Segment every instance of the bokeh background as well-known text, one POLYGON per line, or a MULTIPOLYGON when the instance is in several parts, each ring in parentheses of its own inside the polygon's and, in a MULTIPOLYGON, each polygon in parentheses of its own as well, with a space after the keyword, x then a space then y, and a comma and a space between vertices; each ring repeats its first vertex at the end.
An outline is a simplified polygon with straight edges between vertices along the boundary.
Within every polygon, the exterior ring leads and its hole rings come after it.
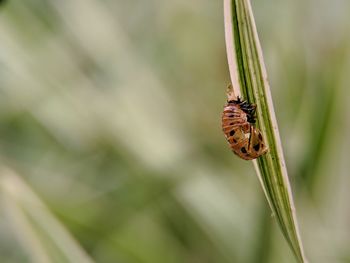
MULTIPOLYGON (((69 262, 65 256, 72 247, 69 242, 74 242, 77 251, 97 262, 148 263, 227 263, 275 263, 295 261, 269 209, 251 163, 239 159, 230 152, 221 131, 220 118, 229 77, 225 51, 222 1, 102 0, 7 0, 0 5, 0 149, 1 159, 0 262, 69 262), (62 238, 62 231, 71 241, 62 238), (36 200, 32 192, 42 201, 36 200)), ((256 0, 252 2, 266 63, 303 241, 310 262, 327 263, 350 262, 350 178, 349 174, 350 94, 350 2, 345 0, 256 0)))

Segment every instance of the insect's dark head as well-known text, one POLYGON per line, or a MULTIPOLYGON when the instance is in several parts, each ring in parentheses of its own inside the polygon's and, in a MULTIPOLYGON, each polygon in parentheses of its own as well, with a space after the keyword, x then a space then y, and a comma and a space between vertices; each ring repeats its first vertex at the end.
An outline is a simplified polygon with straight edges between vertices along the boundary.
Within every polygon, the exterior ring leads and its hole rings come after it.
POLYGON ((244 111, 247 115, 247 121, 250 123, 254 123, 256 122, 255 118, 256 119, 255 115, 256 111, 256 105, 254 104, 252 104, 244 100, 243 100, 239 97, 238 96, 236 100, 229 100, 228 103, 231 103, 239 106, 240 109, 244 111))

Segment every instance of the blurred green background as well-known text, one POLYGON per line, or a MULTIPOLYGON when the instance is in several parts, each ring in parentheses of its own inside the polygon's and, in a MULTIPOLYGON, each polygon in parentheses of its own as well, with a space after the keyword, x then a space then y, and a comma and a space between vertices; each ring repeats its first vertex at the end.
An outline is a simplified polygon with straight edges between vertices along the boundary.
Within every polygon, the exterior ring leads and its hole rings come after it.
MULTIPOLYGON (((227 263, 282 263, 295 261, 269 209, 251 163, 239 159, 230 152, 221 130, 220 116, 226 99, 225 92, 229 79, 225 50, 222 1, 100 0, 7 0, 0 5, 0 148, 2 167, 0 181, 1 196, 0 225, 0 262, 67 262, 65 244, 71 248, 62 236, 62 231, 73 241, 80 254, 85 251, 94 262, 148 263, 227 263), (22 182, 27 184, 49 208, 57 222, 52 224, 50 215, 43 217, 42 208, 22 182)), ((263 48, 287 165, 295 199, 302 239, 310 262, 325 263, 350 262, 350 178, 349 174, 350 94, 350 2, 345 0, 259 0, 252 3, 263 48)))

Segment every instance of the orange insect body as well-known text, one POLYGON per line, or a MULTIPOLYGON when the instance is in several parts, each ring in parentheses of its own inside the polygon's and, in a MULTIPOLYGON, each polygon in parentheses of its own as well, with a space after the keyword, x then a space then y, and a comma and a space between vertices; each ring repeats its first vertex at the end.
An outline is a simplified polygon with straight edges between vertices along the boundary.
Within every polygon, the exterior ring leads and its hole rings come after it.
POLYGON ((256 105, 248 103, 247 101, 242 101, 239 97, 235 100, 229 100, 225 106, 222 116, 222 128, 226 138, 233 152, 241 158, 247 160, 251 160, 257 158, 262 155, 266 153, 268 149, 265 144, 261 133, 259 129, 254 126, 255 120, 255 113, 256 105))

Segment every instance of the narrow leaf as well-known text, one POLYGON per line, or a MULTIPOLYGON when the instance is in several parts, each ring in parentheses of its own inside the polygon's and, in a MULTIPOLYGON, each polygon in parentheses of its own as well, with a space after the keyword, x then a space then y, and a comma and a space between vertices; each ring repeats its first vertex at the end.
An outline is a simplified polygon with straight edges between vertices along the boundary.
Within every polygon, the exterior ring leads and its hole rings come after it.
POLYGON ((257 127, 261 130, 269 149, 268 153, 253 161, 255 169, 269 204, 273 212, 288 243, 299 262, 307 262, 304 253, 299 231, 292 194, 285 163, 276 119, 271 96, 270 89, 267 79, 267 75, 260 44, 258 37, 250 2, 249 0, 224 0, 225 35, 228 61, 234 96, 241 96, 248 101, 257 105, 257 127))
POLYGON ((13 226, 13 229, 19 239, 29 253, 32 262, 41 263, 55 262, 66 263, 74 263, 78 262, 85 263, 93 263, 93 261, 58 220, 53 216, 41 201, 19 176, 12 171, 6 168, 1 168, 0 173, 0 191, 4 204, 6 214, 13 226))

